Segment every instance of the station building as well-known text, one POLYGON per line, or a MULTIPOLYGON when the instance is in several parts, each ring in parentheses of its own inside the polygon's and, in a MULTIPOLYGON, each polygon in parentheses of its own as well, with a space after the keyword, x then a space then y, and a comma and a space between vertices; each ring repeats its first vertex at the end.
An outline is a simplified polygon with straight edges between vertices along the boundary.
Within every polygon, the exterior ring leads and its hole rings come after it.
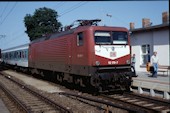
POLYGON ((131 42, 132 54, 136 54, 136 66, 135 64, 136 71, 146 71, 146 66, 149 61, 150 63, 150 59, 153 54, 154 51, 157 51, 157 53, 159 60, 159 64, 163 66, 170 66, 170 46, 169 27, 169 12, 163 12, 162 15, 162 24, 152 26, 152 24, 148 18, 143 18, 142 21, 142 28, 135 28, 135 23, 130 22, 130 32, 131 42))

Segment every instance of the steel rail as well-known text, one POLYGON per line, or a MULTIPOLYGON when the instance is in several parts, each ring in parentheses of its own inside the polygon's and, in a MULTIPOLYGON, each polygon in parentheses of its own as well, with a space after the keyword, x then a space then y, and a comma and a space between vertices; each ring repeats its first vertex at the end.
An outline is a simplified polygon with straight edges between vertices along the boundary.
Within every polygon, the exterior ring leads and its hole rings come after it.
MULTIPOLYGON (((69 110, 68 108, 61 105, 55 102, 40 94, 35 91, 32 90, 26 86, 22 86, 24 85, 20 83, 15 80, 11 77, 10 78, 7 76, 5 76, 6 78, 11 80, 13 82, 17 84, 27 90, 41 99, 48 103, 54 107, 58 109, 64 113, 73 113, 70 108, 69 110)), ((6 75, 8 75, 7 73, 6 75)))
MULTIPOLYGON (((102 97, 113 100, 119 101, 123 103, 130 104, 137 107, 144 109, 145 109, 154 113, 160 113, 160 111, 155 109, 151 109, 153 108, 143 106, 129 102, 122 100, 118 98, 111 97, 104 95, 102 95, 102 97)), ((126 98, 127 98, 127 97, 126 96, 126 98)), ((134 97, 133 98, 134 100, 134 97)))
POLYGON ((18 106, 19 104, 19 109, 21 109, 27 113, 31 113, 32 112, 28 109, 27 109, 26 105, 20 102, 20 100, 18 100, 18 98, 14 95, 1 83, 0 82, 0 87, 8 96, 9 97, 13 100, 14 100, 14 101, 18 106))
POLYGON ((154 103, 159 102, 160 104, 169 105, 170 105, 170 101, 168 100, 166 100, 154 98, 150 96, 141 95, 134 93, 129 93, 125 92, 124 95, 135 96, 139 98, 148 99, 151 101, 156 102, 154 103))
POLYGON ((61 95, 65 95, 72 96, 80 98, 94 102, 107 105, 107 108, 109 106, 121 109, 125 110, 131 113, 146 113, 146 112, 141 110, 141 111, 136 110, 128 108, 127 106, 122 106, 114 104, 111 102, 105 100, 97 99, 92 98, 88 97, 73 93, 63 92, 58 93, 61 95))

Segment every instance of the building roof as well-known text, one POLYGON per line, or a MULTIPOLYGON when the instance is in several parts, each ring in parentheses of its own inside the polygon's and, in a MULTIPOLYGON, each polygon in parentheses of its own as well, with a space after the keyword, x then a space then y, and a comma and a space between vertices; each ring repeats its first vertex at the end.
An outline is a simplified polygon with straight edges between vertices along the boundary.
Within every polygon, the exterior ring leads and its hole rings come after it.
POLYGON ((158 25, 152 26, 141 28, 134 29, 128 30, 133 33, 140 32, 150 31, 164 29, 169 29, 169 23, 170 22, 158 25))

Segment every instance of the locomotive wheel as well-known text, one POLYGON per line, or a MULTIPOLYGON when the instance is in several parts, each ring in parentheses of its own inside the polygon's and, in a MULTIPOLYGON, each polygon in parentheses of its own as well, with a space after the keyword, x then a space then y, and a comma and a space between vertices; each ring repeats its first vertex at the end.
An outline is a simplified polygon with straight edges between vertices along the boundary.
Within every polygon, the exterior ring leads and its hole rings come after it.
POLYGON ((74 80, 74 84, 76 85, 80 85, 80 78, 75 77, 73 78, 74 80))
POLYGON ((58 73, 56 79, 57 77, 57 82, 58 80, 61 84, 63 81, 63 76, 59 74, 58 73))
POLYGON ((75 77, 73 78, 74 80, 74 84, 77 85, 82 86, 80 87, 85 87, 85 85, 83 81, 84 79, 81 77, 75 77))
POLYGON ((90 79, 90 81, 91 85, 95 87, 95 88, 99 88, 101 83, 101 81, 99 77, 97 76, 92 76, 90 79))

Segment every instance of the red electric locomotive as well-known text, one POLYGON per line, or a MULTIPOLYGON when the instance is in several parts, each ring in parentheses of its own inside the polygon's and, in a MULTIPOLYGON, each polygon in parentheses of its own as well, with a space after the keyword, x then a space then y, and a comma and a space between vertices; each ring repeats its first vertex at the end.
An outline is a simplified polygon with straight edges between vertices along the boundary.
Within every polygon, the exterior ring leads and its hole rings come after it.
POLYGON ((29 48, 29 56, 28 63, 31 68, 32 73, 37 73, 43 76, 53 76, 59 81, 65 81, 77 84, 84 86, 94 87, 100 90, 98 91, 123 90, 129 90, 132 81, 131 77, 135 75, 135 73, 132 69, 130 62, 130 55, 131 51, 128 31, 126 28, 120 27, 97 26, 97 22, 101 20, 78 20, 79 26, 75 28, 70 28, 73 26, 68 26, 66 30, 43 37, 30 43, 29 48), (46 74, 50 72, 52 74, 46 74))

